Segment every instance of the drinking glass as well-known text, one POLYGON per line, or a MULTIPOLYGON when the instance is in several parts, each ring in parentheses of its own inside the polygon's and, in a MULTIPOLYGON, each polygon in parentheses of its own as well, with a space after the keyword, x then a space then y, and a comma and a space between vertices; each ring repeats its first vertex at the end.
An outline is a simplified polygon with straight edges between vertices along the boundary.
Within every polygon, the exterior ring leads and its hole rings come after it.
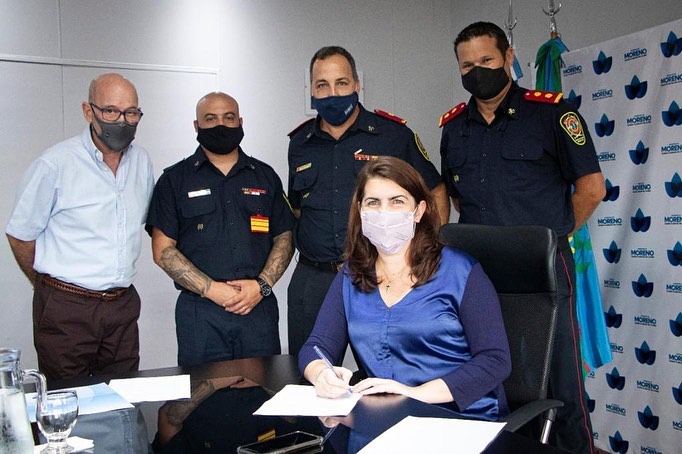
POLYGON ((77 394, 74 390, 47 391, 46 400, 42 406, 38 403, 36 413, 36 417, 39 428, 48 441, 48 445, 40 454, 62 454, 71 452, 74 448, 67 444, 67 439, 76 422, 78 411, 78 399, 77 394))

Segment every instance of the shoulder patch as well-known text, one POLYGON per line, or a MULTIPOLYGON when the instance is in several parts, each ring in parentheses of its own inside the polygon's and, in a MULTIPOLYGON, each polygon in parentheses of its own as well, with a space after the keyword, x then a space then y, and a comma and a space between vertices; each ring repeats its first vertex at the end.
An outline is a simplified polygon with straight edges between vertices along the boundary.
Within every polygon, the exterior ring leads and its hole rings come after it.
POLYGON ((450 121, 458 116, 466 110, 467 104, 463 102, 456 106, 451 109, 440 117, 439 123, 439 127, 442 127, 450 121))
POLYGON ((315 117, 314 117, 305 121, 299 125, 297 127, 287 134, 290 138, 296 133, 304 126, 312 121, 316 120, 315 119, 315 117))
POLYGON ((407 121, 391 113, 382 110, 376 109, 374 111, 375 114, 399 123, 403 125, 404 125, 408 122, 407 121))
POLYGON ((558 104, 563 98, 563 93, 559 92, 552 92, 536 90, 529 90, 524 93, 524 99, 528 101, 535 102, 547 103, 552 104, 558 104))

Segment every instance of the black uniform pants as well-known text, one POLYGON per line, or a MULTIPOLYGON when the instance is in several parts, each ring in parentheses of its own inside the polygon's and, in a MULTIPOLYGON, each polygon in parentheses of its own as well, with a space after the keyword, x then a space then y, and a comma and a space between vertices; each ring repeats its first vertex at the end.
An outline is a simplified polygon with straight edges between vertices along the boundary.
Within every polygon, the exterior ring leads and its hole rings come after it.
POLYGON ((565 237, 560 237, 556 260, 556 267, 559 297, 556 335, 549 380, 550 396, 564 402, 564 407, 560 408, 550 436, 550 444, 573 453, 593 453, 592 427, 588 410, 583 378, 580 345, 580 335, 575 304, 575 265, 570 247, 565 237))
POLYGON ((329 270, 322 270, 299 262, 296 267, 288 288, 288 336, 289 354, 296 356, 312 331, 320 308, 332 282, 336 276, 336 272, 329 270))
POLYGON ((279 317, 277 302, 274 294, 264 298, 256 305, 248 315, 238 315, 227 311, 210 300, 188 291, 182 291, 178 297, 175 314, 178 349, 178 365, 183 366, 226 360, 276 355, 281 353, 278 325, 279 317))

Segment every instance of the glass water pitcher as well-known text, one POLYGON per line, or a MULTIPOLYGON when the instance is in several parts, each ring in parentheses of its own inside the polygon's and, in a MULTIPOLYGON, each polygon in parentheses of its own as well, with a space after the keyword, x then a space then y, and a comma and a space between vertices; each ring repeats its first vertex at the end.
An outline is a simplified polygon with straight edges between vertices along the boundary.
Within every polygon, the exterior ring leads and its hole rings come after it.
POLYGON ((15 349, 0 348, 0 453, 15 454, 33 453, 34 445, 32 432, 29 421, 23 388, 23 383, 26 378, 34 378, 37 383, 38 405, 42 405, 45 400, 46 384, 45 377, 38 370, 22 370, 19 363, 20 357, 20 351, 15 349))

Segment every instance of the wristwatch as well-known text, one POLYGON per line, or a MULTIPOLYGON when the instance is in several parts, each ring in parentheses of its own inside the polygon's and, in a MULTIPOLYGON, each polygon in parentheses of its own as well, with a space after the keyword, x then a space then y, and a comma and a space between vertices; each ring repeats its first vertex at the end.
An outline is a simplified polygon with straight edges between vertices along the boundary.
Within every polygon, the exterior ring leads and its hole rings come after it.
POLYGON ((257 277, 256 280, 260 287, 260 294, 264 297, 270 296, 272 292, 272 288, 266 281, 259 277, 257 277))

